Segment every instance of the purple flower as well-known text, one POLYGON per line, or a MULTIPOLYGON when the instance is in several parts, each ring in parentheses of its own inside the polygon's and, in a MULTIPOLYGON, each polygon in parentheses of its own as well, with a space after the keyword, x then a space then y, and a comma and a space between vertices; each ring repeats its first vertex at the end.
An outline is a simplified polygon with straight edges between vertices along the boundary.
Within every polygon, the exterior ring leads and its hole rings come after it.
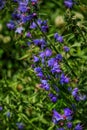
POLYGON ((13 13, 12 16, 13 19, 19 20, 21 18, 21 14, 15 13, 13 13))
POLYGON ((63 74, 61 74, 60 81, 60 82, 63 86, 64 83, 69 83, 69 78, 63 74))
POLYGON ((30 26, 30 29, 34 29, 38 27, 37 26, 35 22, 32 22, 30 26))
POLYGON ((26 37, 31 38, 32 37, 30 32, 27 32, 26 37))
POLYGON ((34 60, 32 61, 37 62, 39 61, 39 58, 36 56, 34 56, 34 60))
POLYGON ((5 2, 4 0, 0 0, 0 10, 4 8, 5 2))
POLYGON ((24 29, 23 27, 18 27, 15 31, 16 33, 21 34, 24 29))
POLYGON ((61 116, 56 110, 53 110, 53 115, 52 120, 54 123, 55 124, 59 122, 61 120, 63 120, 62 114, 61 116))
POLYGON ((53 67, 53 66, 56 61, 56 59, 54 58, 50 58, 48 61, 48 65, 49 67, 53 67))
POLYGON ((46 57, 50 57, 52 54, 52 50, 47 48, 45 51, 45 55, 46 57))
POLYGON ((36 73, 41 72, 42 72, 42 69, 40 67, 36 67, 34 70, 36 73))
POLYGON ((78 88, 74 88, 72 92, 72 94, 74 97, 75 98, 78 94, 78 88))
POLYGON ((17 9, 21 10, 19 11, 23 13, 27 12, 28 8, 27 7, 27 2, 19 2, 19 8, 17 9))
POLYGON ((64 128, 58 128, 55 130, 64 130, 64 128))
POLYGON ((55 73, 60 73, 61 72, 60 67, 57 62, 55 62, 52 69, 51 68, 51 72, 54 74, 55 73))
POLYGON ((71 92, 72 91, 72 87, 68 87, 68 91, 71 92))
POLYGON ((67 125, 67 126, 69 129, 72 128, 72 122, 68 122, 67 125))
POLYGON ((49 91, 50 87, 48 83, 47 84, 47 80, 41 80, 41 87, 48 91, 49 91))
POLYGON ((55 40, 58 42, 62 43, 63 41, 63 37, 59 35, 57 34, 59 33, 55 33, 54 36, 55 40))
POLYGON ((64 50, 65 52, 69 52, 70 48, 66 46, 64 46, 64 50))
POLYGON ((67 117, 72 115, 73 113, 73 111, 68 108, 65 108, 64 111, 64 115, 67 117))
POLYGON ((80 100, 86 100, 87 99, 86 95, 79 95, 80 100))
POLYGON ((41 68, 40 67, 36 67, 34 70, 37 74, 38 77, 43 78, 44 76, 41 68))
POLYGON ((17 126, 19 130, 23 130, 24 128, 24 124, 22 123, 16 123, 17 126))
POLYGON ((41 47, 42 50, 46 45, 46 41, 43 39, 35 39, 34 41, 33 39, 34 44, 41 47))
POLYGON ((61 54, 57 54, 56 57, 57 60, 60 61, 61 61, 63 57, 62 56, 61 54))
POLYGON ((77 124, 75 128, 73 129, 76 130, 83 130, 83 127, 79 124, 81 123, 77 124))
POLYGON ((4 110, 3 109, 2 105, 1 107, 0 105, 0 111, 4 110))
POLYGON ((8 23, 7 24, 8 29, 12 30, 15 29, 15 25, 14 21, 11 21, 8 23))
POLYGON ((41 25, 41 30, 44 32, 48 32, 48 25, 43 25, 42 27, 41 25))
POLYGON ((72 0, 64 0, 64 3, 67 8, 72 8, 73 4, 74 4, 72 0))
POLYGON ((54 103, 56 102, 58 98, 57 97, 57 96, 51 93, 47 96, 49 96, 51 101, 54 103))
POLYGON ((39 56, 41 57, 39 58, 44 58, 45 56, 45 52, 40 52, 39 56))

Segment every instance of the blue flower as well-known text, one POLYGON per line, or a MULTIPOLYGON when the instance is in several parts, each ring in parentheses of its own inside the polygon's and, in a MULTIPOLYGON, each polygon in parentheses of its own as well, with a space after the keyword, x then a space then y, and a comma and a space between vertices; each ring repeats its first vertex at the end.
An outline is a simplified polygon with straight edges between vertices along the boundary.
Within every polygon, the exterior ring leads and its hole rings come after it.
POLYGON ((47 48, 45 51, 45 55, 46 57, 50 57, 52 54, 52 50, 47 48))
POLYGON ((64 50, 65 52, 69 52, 70 48, 66 46, 64 46, 64 50))
POLYGON ((64 58, 62 56, 61 54, 57 54, 56 57, 57 60, 60 61, 64 58))
POLYGON ((53 66, 56 61, 56 59, 54 58, 50 58, 48 61, 48 67, 53 67, 53 66))
POLYGON ((15 25, 14 21, 11 21, 8 23, 7 24, 8 29, 12 30, 15 29, 15 25))
POLYGON ((72 94, 74 97, 75 99, 77 97, 78 93, 78 88, 74 88, 72 92, 72 94))
POLYGON ((48 83, 47 84, 47 80, 41 80, 41 87, 48 91, 50 90, 50 87, 48 83))
POLYGON ((55 130, 66 130, 63 128, 58 128, 55 130))
POLYGON ((18 27, 15 31, 16 33, 21 34, 24 29, 23 27, 18 27))
POLYGON ((81 123, 77 124, 74 129, 75 130, 83 130, 83 127, 79 124, 81 123))
POLYGON ((35 39, 34 41, 33 39, 34 44, 41 47, 42 50, 46 45, 46 41, 43 39, 35 39))
POLYGON ((60 81, 60 82, 63 86, 64 83, 69 83, 69 78, 63 74, 61 74, 60 81))
POLYGON ((67 117, 72 115, 73 113, 73 111, 68 108, 65 108, 64 111, 64 115, 67 117))
POLYGON ((51 72, 54 74, 55 73, 60 73, 61 72, 60 68, 60 64, 59 66, 57 62, 55 62, 52 69, 51 68, 51 72))
POLYGON ((37 26, 35 22, 32 22, 30 26, 30 29, 34 29, 38 27, 37 26))
POLYGON ((73 4, 74 4, 72 0, 64 0, 64 3, 67 8, 72 8, 73 4))
POLYGON ((61 116, 56 110, 53 110, 53 115, 52 120, 54 123, 55 124, 59 122, 61 120, 63 120, 62 114, 61 116))
POLYGON ((25 2, 19 2, 19 9, 18 7, 19 11, 21 11, 23 13, 27 12, 28 8, 27 7, 27 3, 25 2))
POLYGON ((16 123, 17 126, 19 130, 23 130, 24 128, 24 124, 22 123, 16 123))
POLYGON ((0 111, 4 110, 3 109, 2 105, 1 107, 0 105, 0 111))
POLYGON ((32 61, 37 62, 39 61, 39 58, 36 56, 34 56, 34 60, 32 61))
POLYGON ((57 34, 59 33, 55 33, 54 36, 55 40, 58 42, 62 43, 63 41, 63 37, 59 35, 57 34))
POLYGON ((54 103, 57 101, 58 97, 55 95, 51 93, 47 96, 49 96, 51 101, 54 103))
POLYGON ((0 0, 0 10, 4 8, 5 2, 4 0, 0 0))
POLYGON ((26 35, 26 37, 31 38, 32 37, 30 32, 27 32, 26 35))
POLYGON ((69 129, 72 128, 72 122, 68 122, 67 125, 67 126, 69 129))
POLYGON ((43 78, 44 76, 41 68, 40 67, 36 67, 34 70, 37 74, 38 77, 43 78))

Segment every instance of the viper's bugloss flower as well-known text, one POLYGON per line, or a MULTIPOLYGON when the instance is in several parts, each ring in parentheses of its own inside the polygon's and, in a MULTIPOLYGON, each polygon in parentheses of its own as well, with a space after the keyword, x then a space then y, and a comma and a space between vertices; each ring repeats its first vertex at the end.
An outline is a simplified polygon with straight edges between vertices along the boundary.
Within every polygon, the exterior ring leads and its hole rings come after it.
POLYGON ((83 101, 87 99, 87 96, 86 95, 82 95, 80 94, 79 96, 80 100, 84 100, 83 101))
POLYGON ((26 37, 31 38, 32 36, 30 32, 27 32, 26 35, 26 37))
POLYGON ((70 50, 70 48, 66 46, 63 47, 63 48, 65 52, 69 52, 70 50))
POLYGON ((46 41, 43 39, 36 39, 32 41, 34 42, 34 44, 42 48, 40 49, 43 49, 46 45, 46 41))
POLYGON ((58 61, 62 61, 63 58, 61 54, 57 54, 56 57, 56 58, 58 61))
POLYGON ((74 4, 73 1, 74 0, 64 0, 64 3, 67 8, 72 8, 73 4, 74 4))
POLYGON ((53 74, 56 73, 60 73, 61 72, 60 67, 60 65, 56 62, 55 62, 51 70, 51 71, 53 74))
POLYGON ((52 54, 52 50, 47 48, 45 51, 45 55, 46 57, 50 57, 52 54))
POLYGON ((14 30, 15 29, 15 25, 14 21, 9 21, 11 22, 7 23, 7 28, 11 30, 14 30))
POLYGON ((30 26, 30 29, 34 29, 38 27, 37 26, 35 22, 32 22, 30 26))
POLYGON ((50 86, 47 81, 48 80, 41 80, 41 87, 46 90, 49 91, 50 90, 50 86))
POLYGON ((64 115, 67 117, 72 115, 73 113, 73 111, 68 108, 65 108, 64 111, 64 115))
POLYGON ((69 83, 70 79, 66 76, 63 74, 61 74, 60 81, 61 84, 63 85, 65 82, 66 84, 69 83))
POLYGON ((54 58, 50 58, 48 61, 48 67, 53 67, 53 66, 56 61, 56 59, 54 58))
POLYGON ((75 130, 83 130, 82 124, 81 126, 80 123, 76 125, 74 129, 75 130))
POLYGON ((68 122, 67 125, 67 126, 69 129, 72 128, 72 122, 68 122))
POLYGON ((36 73, 38 77, 43 78, 44 76, 41 68, 40 67, 36 67, 35 69, 34 67, 34 70, 36 73))
POLYGON ((43 25, 42 27, 41 25, 41 30, 44 32, 48 32, 49 27, 47 26, 49 25, 43 25))
POLYGON ((24 29, 23 27, 18 27, 15 31, 16 33, 21 34, 24 29))
POLYGON ((73 98, 77 97, 78 93, 78 88, 74 88, 72 92, 72 95, 75 97, 73 98))
POLYGON ((4 8, 5 2, 4 0, 0 0, 0 10, 4 8))
POLYGON ((16 12, 17 13, 12 13, 12 19, 19 20, 21 18, 21 14, 19 14, 16 12))
POLYGON ((34 67, 34 71, 37 73, 42 72, 42 69, 40 67, 36 67, 35 69, 34 67))
POLYGON ((72 91, 72 87, 68 87, 68 91, 71 92, 72 91))
POLYGON ((2 105, 1 107, 0 105, 0 111, 4 110, 3 109, 2 105))
POLYGON ((27 6, 28 3, 26 2, 19 2, 19 5, 18 10, 23 13, 26 13, 28 9, 27 6))
POLYGON ((53 123, 56 124, 61 120, 63 120, 63 118, 61 114, 60 114, 55 110, 53 110, 53 114, 52 119, 53 123))
POLYGON ((39 58, 36 56, 35 55, 33 59, 35 59, 32 61, 37 62, 39 61, 39 58))
POLYGON ((64 41, 62 36, 61 36, 57 33, 55 33, 54 36, 55 40, 58 42, 62 43, 64 41))
POLYGON ((66 130, 63 128, 58 128, 55 130, 66 130))
POLYGON ((49 96, 51 101, 54 103, 57 101, 58 97, 55 95, 51 93, 47 96, 49 96))
POLYGON ((22 123, 18 123, 20 122, 16 123, 16 127, 17 126, 19 130, 23 130, 24 128, 24 124, 22 123))

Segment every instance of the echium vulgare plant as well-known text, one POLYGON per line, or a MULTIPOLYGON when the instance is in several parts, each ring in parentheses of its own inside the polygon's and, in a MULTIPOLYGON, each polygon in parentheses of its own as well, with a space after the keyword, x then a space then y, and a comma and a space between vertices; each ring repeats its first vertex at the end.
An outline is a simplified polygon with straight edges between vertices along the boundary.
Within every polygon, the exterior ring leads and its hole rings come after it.
MULTIPOLYGON (((16 7, 12 15, 12 19, 7 23, 7 27, 11 32, 13 29, 17 36, 23 36, 21 37, 26 43, 27 44, 22 45, 31 49, 31 46, 34 46, 38 47, 39 51, 35 54, 33 54, 32 59, 33 63, 31 65, 36 74, 39 79, 39 87, 44 90, 47 91, 47 96, 52 103, 52 107, 50 107, 50 111, 52 111, 52 121, 55 125, 55 129, 58 130, 84 130, 85 128, 85 122, 81 122, 82 116, 82 112, 80 111, 83 103, 84 103, 86 99, 86 95, 80 91, 79 86, 80 79, 78 75, 80 71, 81 70, 76 70, 76 68, 75 64, 77 65, 78 60, 73 63, 73 60, 70 59, 71 53, 70 54, 71 49, 67 42, 67 38, 66 34, 64 37, 65 32, 64 31, 62 36, 57 31, 53 32, 54 33, 50 35, 50 27, 47 20, 42 20, 40 16, 39 15, 39 1, 37 0, 12 0, 16 3, 16 7)), ((64 0, 64 4, 67 9, 68 7, 67 12, 65 17, 68 25, 69 23, 67 22, 71 22, 71 25, 66 28, 67 32, 70 30, 71 32, 70 28, 74 29, 75 27, 75 32, 79 33, 78 35, 82 37, 80 40, 82 40, 86 42, 84 33, 82 31, 77 24, 74 18, 73 19, 73 14, 71 15, 73 8, 73 7, 78 5, 78 3, 72 0, 64 0)), ((18 129, 26 129, 22 123, 17 123, 16 126, 17 124, 18 129)), ((1 105, 0 110, 1 111, 2 111, 2 107, 1 105)), ((3 7, 3 3, 2 2, 1 8, 3 7)), ((74 39, 77 36, 75 35, 74 39)), ((73 34, 73 30, 71 33, 73 34)), ((9 117, 9 112, 8 115, 9 117)))

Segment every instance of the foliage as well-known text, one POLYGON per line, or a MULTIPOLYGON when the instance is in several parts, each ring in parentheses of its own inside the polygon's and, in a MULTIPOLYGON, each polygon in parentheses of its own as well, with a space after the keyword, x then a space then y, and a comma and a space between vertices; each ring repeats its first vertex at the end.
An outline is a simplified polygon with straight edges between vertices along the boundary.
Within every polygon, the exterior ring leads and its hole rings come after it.
POLYGON ((35 0, 24 0, 22 4, 19 0, 13 0, 3 1, 1 0, 0 11, 0 74, 0 124, 1 122, 0 129, 13 130, 19 129, 30 130, 32 129, 37 130, 54 130, 69 130, 86 130, 87 126, 86 122, 87 118, 86 114, 87 112, 86 108, 87 106, 87 87, 86 89, 87 81, 87 76, 86 78, 87 71, 86 67, 87 63, 87 46, 86 48, 87 41, 86 37, 87 37, 87 16, 86 12, 87 8, 87 4, 86 0, 81 1, 65 0, 58 0, 60 1, 53 0, 49 1, 35 0), (67 1, 71 3, 67 5, 67 1))

